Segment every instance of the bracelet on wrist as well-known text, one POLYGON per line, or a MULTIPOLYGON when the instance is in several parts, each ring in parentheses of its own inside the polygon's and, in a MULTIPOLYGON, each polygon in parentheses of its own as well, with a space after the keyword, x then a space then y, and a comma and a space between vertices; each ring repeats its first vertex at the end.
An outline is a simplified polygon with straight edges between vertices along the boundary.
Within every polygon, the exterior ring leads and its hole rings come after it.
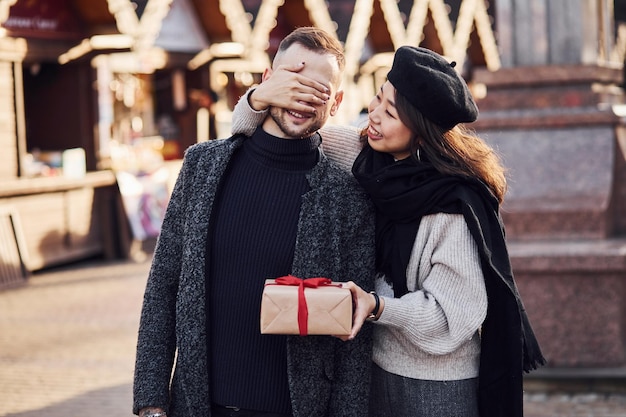
POLYGON ((380 306, 380 298, 376 292, 372 291, 369 293, 372 294, 375 300, 375 304, 374 308, 371 312, 366 319, 371 321, 376 320, 379 312, 380 306))

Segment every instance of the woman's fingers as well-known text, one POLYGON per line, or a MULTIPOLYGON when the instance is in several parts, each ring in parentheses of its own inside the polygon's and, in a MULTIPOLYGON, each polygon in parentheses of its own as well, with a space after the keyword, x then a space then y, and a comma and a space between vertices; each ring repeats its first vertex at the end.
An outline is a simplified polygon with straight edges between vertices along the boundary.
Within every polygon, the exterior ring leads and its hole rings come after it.
POLYGON ((297 111, 306 112, 315 112, 315 107, 326 103, 329 99, 328 88, 321 83, 298 73, 303 67, 282 65, 272 71, 256 89, 253 94, 255 102, 259 104, 254 108, 265 108, 269 106, 287 108, 297 111))
POLYGON ((353 282, 350 281, 343 285, 351 291, 354 306, 353 319, 353 323, 350 335, 349 335, 348 339, 354 339, 362 327, 364 322, 371 311, 369 298, 372 298, 371 294, 366 292, 353 282))
POLYGON ((283 77, 283 81, 287 81, 292 80, 296 81, 295 87, 300 87, 302 93, 312 94, 316 97, 323 100, 328 100, 329 86, 323 84, 307 76, 300 74, 301 70, 305 67, 306 63, 302 63, 295 65, 282 65, 278 66, 274 73, 278 72, 283 77))

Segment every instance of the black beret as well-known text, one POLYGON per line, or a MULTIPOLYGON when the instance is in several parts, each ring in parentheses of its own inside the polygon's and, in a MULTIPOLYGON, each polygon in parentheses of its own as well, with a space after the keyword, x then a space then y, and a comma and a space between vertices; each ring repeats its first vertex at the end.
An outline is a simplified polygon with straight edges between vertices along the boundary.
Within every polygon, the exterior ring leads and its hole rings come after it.
POLYGON ((402 95, 428 119, 443 128, 450 129, 459 123, 472 122, 478 118, 478 109, 464 80, 453 67, 457 64, 448 62, 440 55, 425 48, 409 46, 402 46, 395 53, 392 67, 387 77, 398 93, 402 95))

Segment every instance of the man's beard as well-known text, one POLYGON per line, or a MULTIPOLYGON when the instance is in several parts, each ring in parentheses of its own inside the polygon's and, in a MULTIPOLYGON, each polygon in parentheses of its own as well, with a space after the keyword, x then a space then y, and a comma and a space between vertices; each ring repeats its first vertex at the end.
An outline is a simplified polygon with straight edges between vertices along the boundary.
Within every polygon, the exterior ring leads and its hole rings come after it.
POLYGON ((294 138, 308 138, 318 131, 323 125, 323 121, 318 118, 312 124, 307 127, 297 128, 290 128, 290 124, 285 120, 286 116, 286 110, 278 108, 270 108, 270 115, 278 127, 287 137, 294 138))

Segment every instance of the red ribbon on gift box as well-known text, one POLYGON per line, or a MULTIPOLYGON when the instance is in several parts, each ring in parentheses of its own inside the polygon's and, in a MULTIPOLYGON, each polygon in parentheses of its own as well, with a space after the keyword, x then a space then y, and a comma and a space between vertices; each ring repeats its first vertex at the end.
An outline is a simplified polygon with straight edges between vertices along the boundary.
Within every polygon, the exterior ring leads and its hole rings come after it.
POLYGON ((310 288, 316 288, 322 286, 326 286, 333 285, 331 279, 322 277, 309 278, 305 279, 298 278, 292 275, 289 275, 281 277, 275 279, 275 284, 281 285, 298 286, 298 323, 300 335, 305 337, 308 333, 308 309, 304 293, 305 287, 310 288))

